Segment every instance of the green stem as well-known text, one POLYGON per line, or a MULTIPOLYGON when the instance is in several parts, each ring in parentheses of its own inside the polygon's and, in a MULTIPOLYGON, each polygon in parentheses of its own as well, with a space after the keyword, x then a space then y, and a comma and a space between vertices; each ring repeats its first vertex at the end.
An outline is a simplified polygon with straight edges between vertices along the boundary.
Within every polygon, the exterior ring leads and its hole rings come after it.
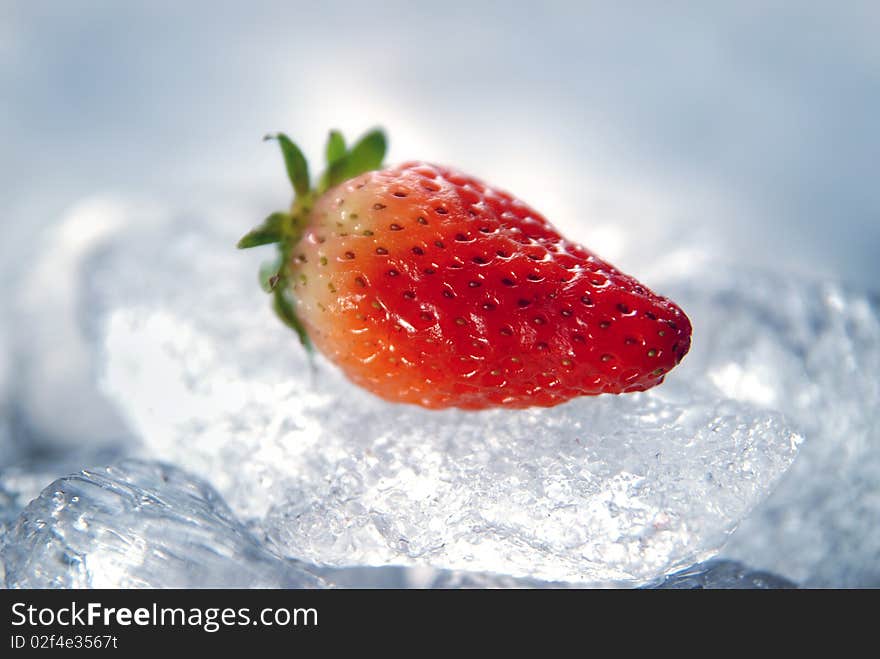
POLYGON ((283 133, 268 135, 264 138, 279 141, 288 177, 295 192, 295 198, 289 211, 273 213, 260 225, 244 236, 238 243, 238 248, 243 249, 274 243, 278 246, 279 256, 275 263, 261 268, 260 278, 262 287, 272 295, 272 307, 282 322, 296 332, 302 344, 310 354, 314 351, 304 326, 297 316, 289 284, 293 252, 305 232, 315 200, 328 189, 364 172, 380 168, 387 146, 385 135, 380 129, 368 132, 348 150, 339 131, 331 131, 326 150, 328 164, 316 187, 311 186, 307 161, 298 146, 283 133))

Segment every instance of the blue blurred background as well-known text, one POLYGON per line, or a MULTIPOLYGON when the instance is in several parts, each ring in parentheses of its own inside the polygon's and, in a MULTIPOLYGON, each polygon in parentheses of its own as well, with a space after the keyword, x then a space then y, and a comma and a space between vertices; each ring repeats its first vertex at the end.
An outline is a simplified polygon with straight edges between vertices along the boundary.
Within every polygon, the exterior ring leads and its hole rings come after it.
POLYGON ((252 204, 255 217, 285 204, 290 196, 276 151, 259 140, 266 131, 286 130, 317 160, 327 129, 337 126, 352 136, 378 124, 387 128, 391 139, 390 161, 416 158, 453 164, 523 196, 569 234, 639 276, 640 266, 620 243, 637 235, 644 253, 679 241, 716 245, 725 257, 837 278, 872 288, 880 274, 880 186, 876 185, 880 144, 880 2, 717 3, 463 2, 120 2, 116 0, 0 1, 0 258, 4 268, 38 247, 39 231, 80 199, 96 194, 129 195, 183 208, 207 196, 252 204))

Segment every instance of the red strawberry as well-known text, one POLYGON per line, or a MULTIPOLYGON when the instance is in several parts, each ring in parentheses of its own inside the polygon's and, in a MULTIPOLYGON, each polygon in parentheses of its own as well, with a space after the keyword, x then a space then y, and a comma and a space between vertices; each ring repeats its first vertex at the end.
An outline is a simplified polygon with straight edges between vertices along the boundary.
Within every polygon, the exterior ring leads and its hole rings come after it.
POLYGON ((267 287, 274 291, 275 309, 307 345, 309 339, 353 381, 387 400, 417 404, 430 408, 467 408, 553 406, 577 396, 641 391, 657 385, 690 349, 691 324, 680 308, 576 244, 565 240, 540 214, 521 201, 453 169, 414 161, 378 172, 386 145, 381 133, 373 131, 347 152, 338 133, 332 133, 328 148, 329 168, 317 190, 310 190, 304 157, 284 135, 278 135, 297 197, 290 213, 276 214, 240 242, 241 247, 279 241, 282 263, 271 270, 267 287))

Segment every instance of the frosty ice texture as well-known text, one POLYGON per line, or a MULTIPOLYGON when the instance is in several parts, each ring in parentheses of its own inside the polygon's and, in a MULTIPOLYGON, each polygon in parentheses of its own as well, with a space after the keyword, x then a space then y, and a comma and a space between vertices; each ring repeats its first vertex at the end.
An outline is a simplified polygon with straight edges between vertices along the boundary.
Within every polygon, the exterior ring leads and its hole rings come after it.
POLYGON ((212 487, 178 469, 160 463, 129 460, 110 467, 84 471, 52 482, 23 512, 10 530, 2 554, 8 588, 156 587, 321 587, 325 583, 293 562, 273 556, 234 517, 212 487))
MULTIPOLYGON (((0 555, 8 532, 13 527, 20 514, 30 501, 38 497, 43 488, 61 475, 72 473, 81 469, 83 464, 102 464, 112 456, 91 454, 87 456, 79 454, 60 456, 46 456, 39 458, 18 455, 23 452, 20 448, 16 452, 17 457, 10 461, 4 461, 0 471, 0 555)), ((0 560, 0 588, 5 582, 4 561, 0 560)), ((42 565, 38 568, 45 572, 54 570, 62 566, 42 565)))
POLYGON ((319 358, 314 371, 291 333, 274 319, 254 280, 259 255, 228 254, 237 234, 224 231, 215 220, 211 226, 176 222, 171 229, 130 230, 91 261, 86 289, 92 307, 86 314, 103 363, 103 385, 145 444, 144 452, 209 477, 237 513, 261 528, 276 553, 325 565, 410 564, 572 582, 640 584, 713 555, 739 521, 768 492, 793 459, 800 439, 775 411, 721 395, 706 372, 683 365, 664 386, 645 394, 582 399, 550 410, 494 411, 479 413, 437 412, 381 402, 352 385, 319 358))

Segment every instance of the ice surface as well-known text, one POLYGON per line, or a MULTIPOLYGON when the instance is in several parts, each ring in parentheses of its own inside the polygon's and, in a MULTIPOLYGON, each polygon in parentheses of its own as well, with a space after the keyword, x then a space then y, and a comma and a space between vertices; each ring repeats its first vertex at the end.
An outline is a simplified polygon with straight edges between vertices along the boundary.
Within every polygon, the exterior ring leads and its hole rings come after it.
POLYGON ((181 470, 160 463, 128 460, 113 466, 89 470, 54 481, 26 507, 8 533, 2 555, 8 588, 150 587, 323 587, 324 582, 292 561, 281 559, 267 551, 232 514, 211 486, 181 470))
MULTIPOLYGON (((704 371, 675 371, 667 384, 647 394, 583 399, 551 410, 495 411, 481 413, 435 412, 381 402, 347 382, 321 360, 313 374, 294 336, 274 319, 254 280, 260 256, 231 251, 245 218, 228 224, 208 213, 212 224, 175 219, 169 226, 127 231, 89 261, 86 297, 93 306, 85 314, 103 365, 103 389, 117 402, 134 431, 144 439, 144 452, 209 478, 238 514, 261 528, 275 552, 307 561, 335 566, 407 564, 573 582, 643 583, 713 555, 742 517, 766 495, 794 457, 799 439, 775 411, 762 409, 754 402, 721 396, 704 371)), ((730 358, 745 361, 750 344, 730 358)))
MULTIPOLYGON (((11 453, 7 453, 6 458, 0 462, 0 518, 0 553, 6 540, 7 533, 14 524, 21 512, 31 500, 37 497, 45 486, 61 476, 77 471, 84 463, 79 460, 85 456, 49 456, 36 460, 28 456, 23 447, 16 445, 11 453)), ((0 586, 5 582, 5 572, 2 560, 0 560, 0 586)), ((99 456, 89 456, 97 460, 99 456)))
POLYGON ((787 589, 796 588, 795 584, 778 576, 765 572, 752 570, 745 566, 734 561, 716 559, 692 567, 669 576, 655 588, 662 589, 787 589))
POLYGON ((115 451, 103 451, 99 452, 73 452, 62 455, 35 455, 19 454, 14 462, 0 467, 0 546, 2 546, 4 533, 12 526, 28 503, 37 497, 45 487, 57 479, 79 471, 88 466, 99 464, 108 464, 119 460, 120 456, 115 451))
MULTIPOLYGON (((103 490, 109 490, 109 497, 130 500, 134 482, 138 491, 161 499, 161 508, 154 508, 150 514, 170 520, 167 524, 155 519, 150 523, 162 531, 162 552, 172 544, 179 559, 204 566, 205 541, 210 542, 211 585, 246 586, 239 571, 240 561, 214 559, 213 554, 218 548, 242 546, 242 528, 237 522, 228 523, 231 515, 212 490, 199 480, 160 464, 123 462, 110 469, 85 469, 77 476, 56 480, 59 471, 75 472, 80 460, 55 460, 26 464, 0 471, 0 558, 7 528, 12 528, 25 506, 50 484, 46 492, 65 492, 64 498, 41 499, 34 505, 44 513, 47 509, 58 510, 59 501, 70 501, 72 485, 80 492, 84 481, 88 482, 88 498, 75 501, 78 517, 75 546, 87 569, 104 568, 108 560, 115 564, 118 557, 112 555, 122 542, 118 538, 149 540, 154 554, 158 547, 157 536, 132 530, 131 515, 144 515, 140 511, 90 524, 97 510, 108 508, 103 490), (194 513, 193 496, 181 496, 181 492, 198 492, 223 519, 218 525, 215 514, 194 513), (188 542, 194 535, 189 525, 179 534, 180 520, 188 518, 195 524, 207 517, 209 531, 197 534, 194 546, 188 542), (176 477, 157 484, 154 474, 149 471, 176 477), (81 527, 87 522, 94 535, 81 527)), ((319 586, 307 573, 320 577, 326 585, 345 588, 573 588, 580 584, 541 581, 494 574, 441 570, 429 567, 363 567, 333 568, 299 565, 270 556, 246 563, 246 579, 256 574, 255 584, 304 587, 319 586)), ((178 572, 163 561, 131 567, 125 561, 109 573, 78 575, 71 580, 71 563, 52 554, 54 549, 63 553, 71 541, 57 539, 70 536, 71 512, 49 516, 38 536, 50 541, 52 548, 19 568, 21 558, 33 552, 34 538, 27 534, 14 534, 6 556, 18 556, 9 562, 14 569, 9 586, 75 586, 95 584, 111 587, 116 585, 177 586, 178 572)), ((733 561, 711 561, 672 575, 656 588, 779 588, 793 585, 779 577, 751 570, 733 561)), ((267 553, 245 541, 250 553, 260 556, 267 553)), ((189 575, 194 578, 182 583, 199 586, 200 575, 189 575)), ((4 584, 4 561, 0 560, 0 584, 4 584)), ((102 460, 96 455, 90 459, 97 465, 102 460)))
MULTIPOLYGON (((132 525, 131 516, 147 514, 131 510, 129 514, 92 523, 98 510, 107 510, 106 489, 111 499, 130 501, 133 492, 161 499, 161 508, 153 504, 151 528, 162 529, 162 551, 173 545, 179 559, 204 566, 205 542, 210 543, 209 566, 212 585, 251 586, 243 581, 239 561, 216 559, 213 554, 224 547, 242 546, 242 529, 218 498, 204 482, 163 465, 126 461, 108 469, 85 469, 79 475, 55 481, 59 471, 75 472, 82 459, 54 460, 25 464, 0 471, 0 558, 7 528, 12 528, 29 501, 38 497, 43 489, 64 496, 40 499, 31 507, 41 510, 46 523, 37 536, 50 542, 50 548, 21 567, 21 559, 33 553, 34 537, 26 532, 13 534, 7 554, 12 572, 8 586, 36 586, 129 585, 166 587, 178 585, 179 572, 162 561, 131 566, 114 555, 122 544, 119 538, 148 540, 154 553, 158 548, 157 535, 138 531, 144 524, 132 525), (100 575, 78 573, 72 580, 70 560, 56 560, 73 544, 86 570, 101 569, 100 575), (58 511, 60 501, 71 507, 71 496, 80 496, 74 507, 80 521, 76 524, 75 541, 58 539, 71 536, 71 512, 46 516, 47 509, 58 511), (195 534, 189 524, 178 534, 181 520, 189 518, 194 525, 200 520, 209 529, 196 535, 196 544, 189 544, 195 534), (215 514, 204 515, 204 509, 193 503, 192 491, 209 503, 215 514), (157 482, 156 474, 175 477, 157 482), (89 497, 81 498, 84 481, 89 497), (108 561, 118 568, 106 572, 108 561), (218 525, 217 514, 223 519, 218 525)), ((429 567, 376 567, 320 568, 281 560, 254 546, 252 539, 243 543, 250 554, 259 556, 256 562, 248 558, 245 580, 256 575, 255 584, 303 587, 320 586, 308 573, 321 577, 325 585, 346 588, 571 588, 580 584, 541 581, 494 574, 441 570, 429 567)), ((672 575, 656 588, 791 588, 790 582, 731 561, 710 561, 672 575)), ((186 585, 206 585, 197 580, 203 575, 191 575, 186 585)), ((0 559, 0 584, 4 584, 4 561, 0 559)), ((93 464, 101 463, 101 457, 92 456, 93 464)))
POLYGON ((59 476, 57 463, 53 466, 45 465, 18 465, 4 468, 0 473, 0 546, 2 546, 6 532, 14 523, 23 509, 32 499, 36 498, 45 486, 59 476))

